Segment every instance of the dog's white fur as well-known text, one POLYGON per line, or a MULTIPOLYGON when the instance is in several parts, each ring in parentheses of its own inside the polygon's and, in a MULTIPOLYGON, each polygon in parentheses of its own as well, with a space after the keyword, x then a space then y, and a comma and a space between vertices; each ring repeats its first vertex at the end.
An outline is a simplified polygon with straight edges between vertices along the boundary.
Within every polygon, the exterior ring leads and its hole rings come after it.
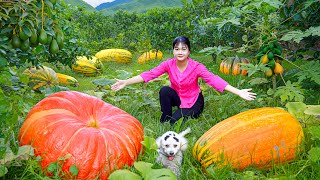
POLYGON ((161 136, 156 139, 156 142, 158 146, 158 154, 157 162, 162 164, 165 167, 169 169, 179 178, 180 178, 180 167, 182 163, 183 157, 183 156, 182 152, 186 150, 188 146, 187 141, 187 140, 184 136, 192 131, 191 130, 190 128, 188 128, 186 130, 180 133, 179 134, 173 131, 168 131, 161 136))

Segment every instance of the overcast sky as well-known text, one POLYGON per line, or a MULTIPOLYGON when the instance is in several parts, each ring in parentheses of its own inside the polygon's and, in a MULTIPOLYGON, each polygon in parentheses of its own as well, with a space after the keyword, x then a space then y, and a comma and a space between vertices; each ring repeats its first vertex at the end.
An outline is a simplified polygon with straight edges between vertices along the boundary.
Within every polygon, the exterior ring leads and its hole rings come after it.
POLYGON ((92 6, 95 7, 105 2, 111 2, 115 0, 83 0, 92 6))

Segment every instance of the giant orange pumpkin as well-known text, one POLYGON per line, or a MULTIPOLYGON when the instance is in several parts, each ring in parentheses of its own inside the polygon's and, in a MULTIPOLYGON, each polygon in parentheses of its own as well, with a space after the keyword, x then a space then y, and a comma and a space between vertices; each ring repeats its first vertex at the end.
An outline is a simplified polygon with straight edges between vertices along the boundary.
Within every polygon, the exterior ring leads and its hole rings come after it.
POLYGON ((201 164, 203 168, 206 168, 213 163, 218 167, 228 165, 237 169, 242 170, 250 166, 254 166, 260 168, 267 168, 274 164, 286 162, 294 159, 296 155, 303 136, 303 131, 301 126, 297 120, 290 114, 284 110, 277 108, 270 108, 266 107, 245 111, 222 121, 214 126, 201 136, 195 144, 193 148, 193 155, 201 164))
POLYGON ((143 139, 143 128, 139 121, 124 111, 97 98, 86 94, 74 91, 65 91, 56 93, 45 98, 33 107, 27 116, 20 130, 19 135, 20 146, 30 144, 35 148, 35 156, 41 155, 42 159, 41 165, 44 169, 52 162, 56 162, 60 157, 72 156, 64 162, 62 167, 63 171, 68 174, 69 166, 76 165, 79 170, 77 179, 92 179, 96 177, 100 179, 106 179, 113 170, 123 167, 125 165, 132 165, 136 159, 141 150, 141 142, 143 139))

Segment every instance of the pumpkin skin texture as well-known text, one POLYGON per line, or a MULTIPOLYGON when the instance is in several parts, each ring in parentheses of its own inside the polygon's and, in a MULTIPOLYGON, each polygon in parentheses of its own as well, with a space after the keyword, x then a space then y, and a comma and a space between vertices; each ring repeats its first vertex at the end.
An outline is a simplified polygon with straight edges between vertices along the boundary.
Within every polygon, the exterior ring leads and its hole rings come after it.
POLYGON ((271 165, 290 161, 294 159, 296 154, 299 150, 299 146, 304 135, 302 128, 298 121, 289 113, 283 109, 266 107, 246 111, 228 118, 215 125, 200 137, 195 144, 193 148, 193 155, 201 164, 204 169, 213 163, 219 167, 229 165, 232 167, 241 171, 250 166, 253 166, 257 168, 267 168, 273 166, 271 165))
POLYGON ((82 93, 74 91, 62 91, 53 94, 42 100, 35 105, 28 114, 20 130, 18 138, 21 145, 32 145, 35 149, 35 156, 41 156, 42 160, 41 165, 44 170, 52 162, 57 162, 60 157, 72 156, 62 164, 62 171, 67 174, 71 165, 76 165, 79 171, 77 179, 93 179, 97 177, 100 179, 107 179, 111 172, 126 165, 131 166, 137 158, 142 149, 141 142, 143 139, 143 128, 140 122, 132 116, 122 110, 95 97, 82 93))

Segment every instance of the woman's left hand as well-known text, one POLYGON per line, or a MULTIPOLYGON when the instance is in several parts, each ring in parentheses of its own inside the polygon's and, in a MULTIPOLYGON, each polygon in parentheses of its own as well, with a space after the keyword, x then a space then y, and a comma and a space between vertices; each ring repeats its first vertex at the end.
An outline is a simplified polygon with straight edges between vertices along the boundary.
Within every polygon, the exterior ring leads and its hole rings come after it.
POLYGON ((246 100, 254 100, 256 97, 256 93, 251 92, 252 89, 242 89, 241 91, 240 89, 238 95, 242 98, 246 100))

